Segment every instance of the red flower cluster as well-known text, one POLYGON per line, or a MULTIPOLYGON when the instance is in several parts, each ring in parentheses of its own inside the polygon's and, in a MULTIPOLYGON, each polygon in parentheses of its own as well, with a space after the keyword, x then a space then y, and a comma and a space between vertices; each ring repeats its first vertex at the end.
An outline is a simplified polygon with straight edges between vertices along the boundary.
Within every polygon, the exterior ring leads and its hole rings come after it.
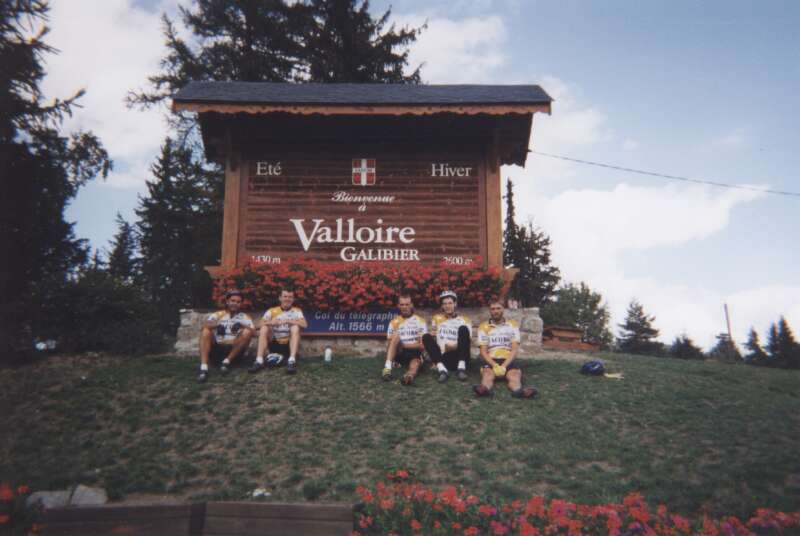
POLYGON ((31 536, 37 535, 43 526, 33 523, 37 514, 36 509, 29 509, 25 503, 30 491, 29 487, 25 485, 21 485, 15 488, 6 483, 0 483, 0 533, 6 534, 5 530, 13 531, 31 536))
POLYGON ((363 503, 357 519, 357 525, 361 530, 351 532, 350 536, 361 536, 375 534, 410 534, 509 535, 532 536, 555 535, 606 534, 613 536, 636 534, 648 536, 668 535, 739 536, 769 534, 782 534, 788 529, 800 529, 800 512, 786 513, 760 508, 746 523, 730 515, 714 521, 706 516, 693 520, 669 512, 665 505, 660 505, 652 512, 641 494, 633 493, 625 497, 621 504, 587 505, 578 504, 559 499, 546 500, 540 496, 533 497, 526 502, 515 500, 509 504, 493 505, 452 486, 448 486, 438 493, 419 483, 408 481, 408 471, 397 470, 389 473, 390 483, 379 482, 373 491, 360 485, 356 490, 363 503))
POLYGON ((361 264, 341 262, 327 263, 311 260, 289 260, 276 264, 249 265, 222 273, 215 280, 213 297, 215 302, 222 304, 226 291, 235 288, 243 291, 245 308, 264 308, 275 303, 280 289, 286 286, 294 288, 297 301, 302 305, 322 310, 335 309, 345 311, 393 307, 398 293, 407 292, 411 294, 417 307, 428 308, 438 306, 438 296, 445 288, 455 291, 459 297, 459 304, 467 307, 485 305, 489 300, 503 294, 504 284, 498 268, 482 269, 479 258, 472 265, 464 266, 443 265, 439 266, 405 265, 382 263, 369 263, 361 264))

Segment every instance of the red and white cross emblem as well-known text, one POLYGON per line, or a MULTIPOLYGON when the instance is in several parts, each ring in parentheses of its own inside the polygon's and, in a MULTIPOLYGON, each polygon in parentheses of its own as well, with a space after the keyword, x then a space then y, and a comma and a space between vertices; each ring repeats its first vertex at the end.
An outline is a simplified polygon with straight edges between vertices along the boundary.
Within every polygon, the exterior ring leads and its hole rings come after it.
POLYGON ((352 159, 352 181, 354 185, 374 185, 376 181, 376 159, 352 159))

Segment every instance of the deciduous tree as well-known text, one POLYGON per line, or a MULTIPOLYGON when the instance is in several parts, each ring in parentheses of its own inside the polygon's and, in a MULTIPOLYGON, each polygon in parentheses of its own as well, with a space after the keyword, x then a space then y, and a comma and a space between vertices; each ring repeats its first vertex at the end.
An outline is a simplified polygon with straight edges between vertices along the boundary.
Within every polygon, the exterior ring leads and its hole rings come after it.
POLYGON ((571 327, 583 330, 583 340, 590 343, 597 344, 604 348, 609 347, 613 340, 613 336, 609 329, 610 314, 601 294, 594 291, 583 282, 578 285, 568 283, 560 287, 555 293, 553 300, 544 304, 541 310, 541 316, 545 324, 571 327))

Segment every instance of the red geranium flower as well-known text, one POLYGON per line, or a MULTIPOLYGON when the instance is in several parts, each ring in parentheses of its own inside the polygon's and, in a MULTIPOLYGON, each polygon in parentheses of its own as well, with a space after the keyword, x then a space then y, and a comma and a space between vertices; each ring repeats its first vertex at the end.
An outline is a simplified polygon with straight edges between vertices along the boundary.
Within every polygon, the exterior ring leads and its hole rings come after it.
POLYGON ((480 514, 488 516, 494 515, 496 513, 496 509, 493 507, 489 505, 481 505, 478 510, 480 514))

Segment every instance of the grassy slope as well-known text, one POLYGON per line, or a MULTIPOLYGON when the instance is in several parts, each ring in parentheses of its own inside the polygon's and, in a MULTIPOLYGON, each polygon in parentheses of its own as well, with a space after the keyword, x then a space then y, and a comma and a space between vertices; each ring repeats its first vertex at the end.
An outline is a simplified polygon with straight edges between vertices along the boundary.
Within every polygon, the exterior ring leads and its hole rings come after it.
POLYGON ((0 371, 0 480, 31 484, 34 489, 53 488, 76 482, 102 484, 116 499, 130 493, 166 492, 189 498, 244 499, 253 488, 266 486, 276 500, 353 500, 355 485, 374 483, 388 469, 405 468, 428 485, 461 484, 480 494, 506 498, 525 498, 538 493, 589 503, 617 501, 627 492, 639 490, 652 500, 688 514, 706 506, 713 513, 749 514, 760 505, 786 510, 800 510, 800 372, 615 355, 607 356, 611 369, 624 372, 624 381, 582 377, 575 362, 539 361, 524 365, 525 377, 542 391, 539 401, 512 400, 503 387, 494 399, 474 400, 467 386, 453 379, 441 387, 428 372, 411 388, 379 381, 380 362, 337 358, 333 365, 301 360, 300 374, 288 378, 281 369, 252 376, 237 368, 228 378, 214 374, 207 385, 194 384, 196 363, 171 357, 69 361, 54 359, 33 367, 0 371))

